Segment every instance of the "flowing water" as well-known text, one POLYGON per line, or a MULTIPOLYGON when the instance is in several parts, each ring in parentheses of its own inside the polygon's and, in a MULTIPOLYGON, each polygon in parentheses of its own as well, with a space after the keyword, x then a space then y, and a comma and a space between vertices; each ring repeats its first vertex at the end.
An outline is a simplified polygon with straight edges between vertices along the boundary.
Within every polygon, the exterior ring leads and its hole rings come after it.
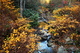
POLYGON ((47 40, 44 41, 39 43, 38 44, 38 49, 39 51, 37 52, 42 53, 53 53, 53 49, 52 48, 47 46, 47 40))
MULTIPOLYGON (((41 36, 42 35, 40 35, 42 39, 41 42, 40 40, 38 44, 37 42, 38 46, 38 50, 35 52, 33 53, 56 53, 54 52, 61 53, 68 53, 68 51, 66 51, 65 47, 61 46, 58 48, 58 51, 55 51, 51 48, 53 47, 48 47, 47 43, 48 45, 48 42, 46 41, 50 40, 51 36, 51 34, 46 32, 48 31, 43 29, 41 32, 45 34, 41 36), (45 37, 46 37, 46 38, 45 39, 45 37)), ((51 45, 54 46, 56 45, 51 45)), ((73 53, 75 52, 70 52, 73 53)), ((69 38, 68 37, 68 39, 69 39, 69 38)))
MULTIPOLYGON (((43 29, 41 32, 42 33, 44 33, 43 37, 48 37, 44 40, 43 38, 41 39, 43 40, 39 41, 38 46, 38 51, 33 53, 54 53, 52 48, 47 46, 48 43, 46 42, 50 39, 51 35, 48 33, 46 32, 48 31, 43 29)), ((40 34, 40 36, 41 36, 41 35, 40 34)))

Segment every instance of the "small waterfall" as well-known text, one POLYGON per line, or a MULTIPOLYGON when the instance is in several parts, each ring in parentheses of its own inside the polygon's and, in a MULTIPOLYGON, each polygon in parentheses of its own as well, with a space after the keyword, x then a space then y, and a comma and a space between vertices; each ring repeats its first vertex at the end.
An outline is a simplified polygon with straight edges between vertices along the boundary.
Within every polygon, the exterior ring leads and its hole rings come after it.
POLYGON ((48 31, 43 29, 42 32, 44 33, 43 37, 46 36, 47 36, 47 39, 40 42, 39 44, 38 42, 38 53, 54 53, 52 48, 51 47, 47 47, 49 46, 46 44, 48 44, 47 40, 49 40, 50 36, 51 37, 49 33, 46 32, 48 31))
POLYGON ((47 40, 44 41, 40 43, 38 43, 38 48, 39 52, 44 53, 53 53, 53 49, 52 48, 47 46, 47 40))

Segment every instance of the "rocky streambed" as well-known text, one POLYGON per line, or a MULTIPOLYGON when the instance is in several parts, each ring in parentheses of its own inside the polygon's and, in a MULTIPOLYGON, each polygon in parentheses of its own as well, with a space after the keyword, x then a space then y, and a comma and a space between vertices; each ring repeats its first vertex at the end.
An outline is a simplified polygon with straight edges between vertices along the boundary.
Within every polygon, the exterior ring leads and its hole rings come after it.
MULTIPOLYGON (((41 38, 41 41, 40 39, 38 44, 37 42, 38 46, 38 50, 33 53, 75 53, 76 49, 77 50, 79 49, 74 46, 70 46, 68 49, 66 45, 65 47, 63 43, 62 44, 57 41, 50 40, 55 38, 54 37, 53 38, 49 32, 48 34, 48 30, 41 29, 43 30, 39 31, 41 30, 37 31, 38 36, 42 37, 41 38), (59 46, 54 43, 61 44, 59 46)), ((65 40, 69 41, 71 39, 68 38, 65 40)), ((56 38, 58 38, 57 36, 56 38)), ((78 53, 78 52, 77 51, 77 53, 78 53)))

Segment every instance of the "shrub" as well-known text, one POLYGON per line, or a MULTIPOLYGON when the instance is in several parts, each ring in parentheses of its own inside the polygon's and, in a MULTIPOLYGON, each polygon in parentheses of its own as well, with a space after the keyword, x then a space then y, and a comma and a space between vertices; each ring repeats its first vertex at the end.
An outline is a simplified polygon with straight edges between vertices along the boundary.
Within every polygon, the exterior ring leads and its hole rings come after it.
POLYGON ((39 23, 38 24, 39 14, 38 12, 31 9, 27 9, 23 12, 23 16, 28 17, 30 17, 28 18, 34 22, 29 23, 32 25, 30 26, 34 28, 38 27, 39 23))
MULTIPOLYGON (((57 10, 56 10, 53 12, 54 14, 53 18, 54 17, 57 19, 54 21, 49 21, 48 24, 47 24, 43 22, 40 24, 40 28, 41 27, 45 29, 46 29, 50 30, 47 32, 50 32, 52 35, 52 37, 59 37, 58 40, 58 42, 62 42, 60 41, 64 40, 63 43, 65 43, 66 42, 64 38, 68 37, 73 40, 76 45, 79 45, 80 44, 79 39, 80 41, 80 23, 78 18, 79 16, 79 11, 78 13, 79 9, 78 11, 79 6, 74 6, 76 7, 70 7, 72 8, 68 7, 61 8, 57 10), (67 11, 67 9, 68 9, 68 10, 67 11), (75 13, 74 14, 74 12, 75 12, 75 13), (76 15, 77 15, 77 16, 76 17, 76 15), (72 17, 74 18, 71 18, 72 17), (73 36, 73 34, 74 34, 74 35, 73 36)), ((55 40, 56 40, 56 39, 55 38, 55 40)))
POLYGON ((80 12, 79 14, 80 10, 80 8, 79 10, 80 6, 79 5, 75 5, 71 7, 67 7, 67 6, 63 8, 57 9, 59 10, 54 10, 54 12, 53 13, 57 16, 62 16, 67 15, 71 18, 76 19, 78 21, 80 21, 79 17, 80 19, 80 12))
POLYGON ((12 27, 14 28, 15 27, 14 20, 16 20, 18 16, 19 17, 20 17, 18 11, 19 10, 14 8, 16 7, 12 5, 12 1, 8 0, 0 0, 0 5, 1 3, 0 8, 0 33, 1 31, 0 36, 7 36, 5 35, 10 33, 8 32, 10 32, 12 27))
POLYGON ((15 53, 33 53, 33 51, 37 49, 36 40, 38 40, 39 39, 39 37, 37 37, 35 34, 32 33, 35 31, 34 29, 30 29, 28 27, 31 26, 28 24, 28 22, 26 22, 27 20, 24 19, 24 18, 20 18, 17 20, 16 21, 18 24, 17 24, 19 27, 17 29, 13 29, 13 32, 12 33, 10 33, 10 37, 7 38, 7 39, 4 40, 4 44, 2 45, 3 50, 2 51, 6 53, 14 53, 15 52, 15 53), (24 20, 25 20, 25 21, 24 20), (24 21, 24 22, 23 21, 24 21))
POLYGON ((39 39, 34 33, 33 35, 33 31, 35 31, 35 30, 31 28, 30 30, 29 27, 30 27, 29 22, 31 21, 27 20, 25 19, 27 18, 19 18, 20 16, 18 12, 18 9, 15 9, 15 6, 12 5, 12 1, 10 0, 0 0, 0 5, 1 3, 0 8, 0 39, 1 37, 0 45, 0 49, 1 49, 2 46, 2 50, 0 50, 0 52, 1 53, 15 53, 13 52, 18 53, 33 53, 33 51, 37 49, 36 46, 37 48, 36 44, 36 40, 39 39), (5 36, 6 38, 7 39, 2 39, 3 37, 1 36, 5 36), (1 44, 4 43, 3 45, 1 44))

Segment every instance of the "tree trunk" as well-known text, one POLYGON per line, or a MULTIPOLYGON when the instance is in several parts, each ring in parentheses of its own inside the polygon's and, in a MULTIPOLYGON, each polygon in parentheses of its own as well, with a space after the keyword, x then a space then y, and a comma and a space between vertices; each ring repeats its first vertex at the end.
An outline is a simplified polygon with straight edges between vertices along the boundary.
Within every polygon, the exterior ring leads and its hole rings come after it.
POLYGON ((23 0, 20 0, 20 16, 22 16, 23 10, 23 5, 22 7, 23 0))
POLYGON ((72 1, 72 0, 70 0, 69 3, 70 6, 72 1))
POLYGON ((24 11, 25 9, 25 2, 27 1, 24 0, 24 11))

